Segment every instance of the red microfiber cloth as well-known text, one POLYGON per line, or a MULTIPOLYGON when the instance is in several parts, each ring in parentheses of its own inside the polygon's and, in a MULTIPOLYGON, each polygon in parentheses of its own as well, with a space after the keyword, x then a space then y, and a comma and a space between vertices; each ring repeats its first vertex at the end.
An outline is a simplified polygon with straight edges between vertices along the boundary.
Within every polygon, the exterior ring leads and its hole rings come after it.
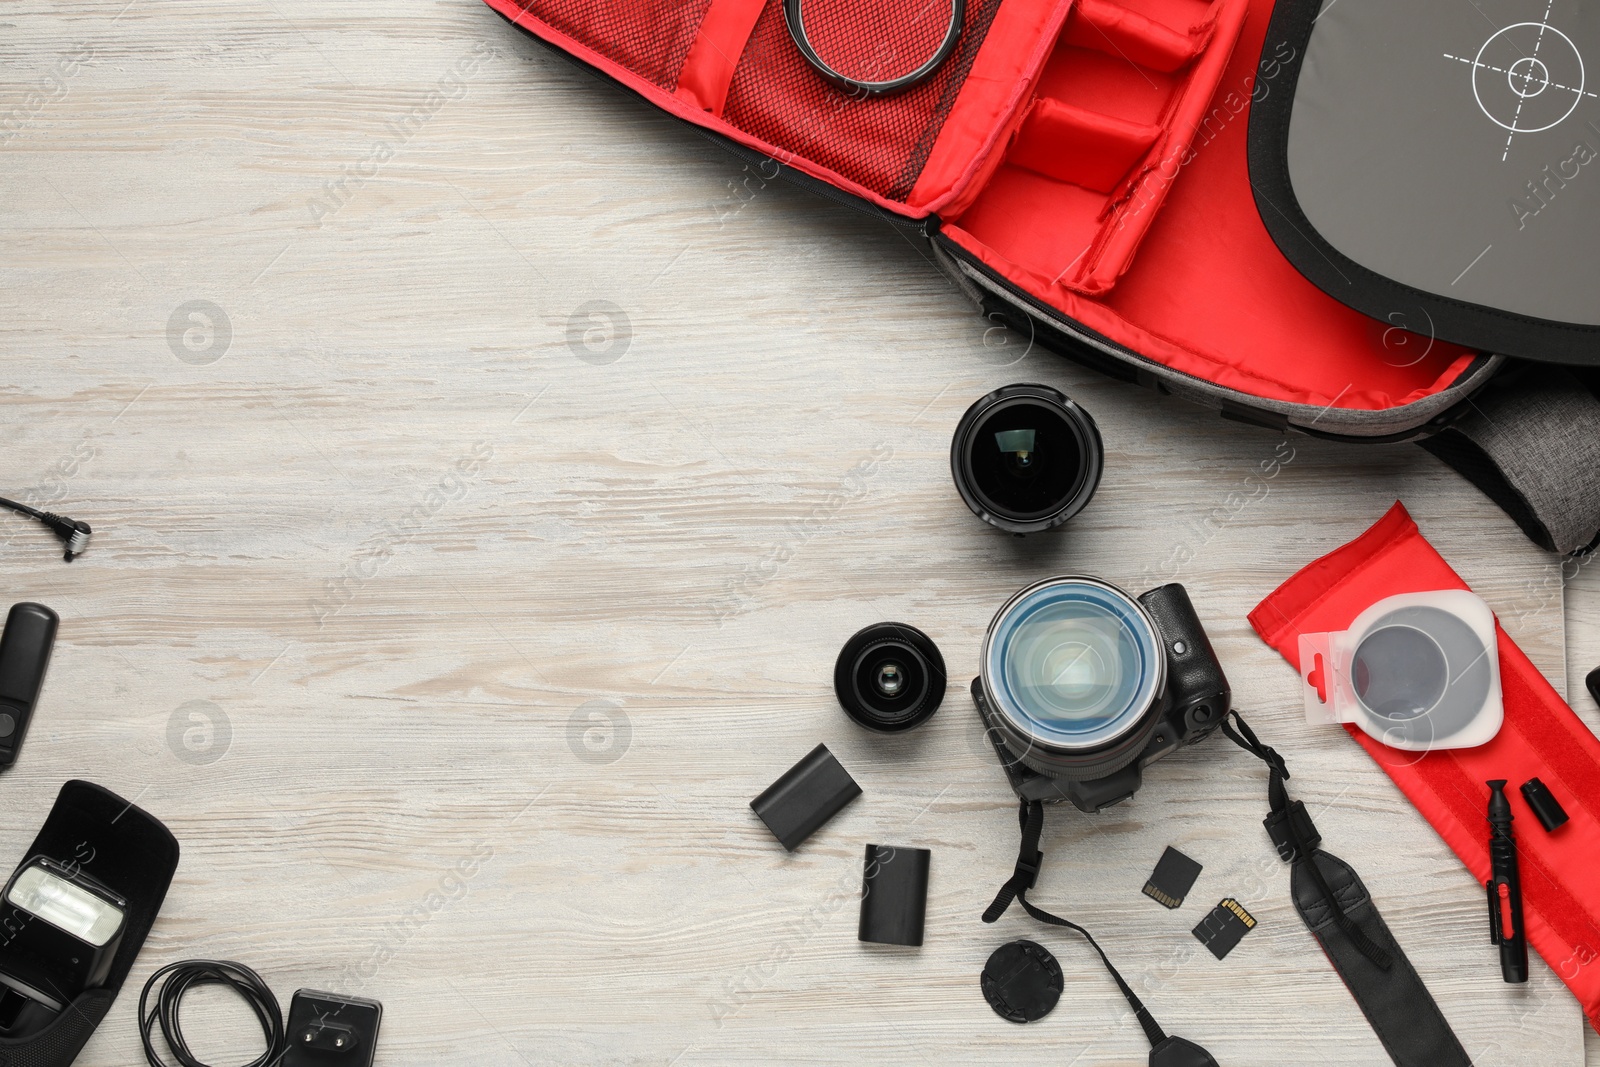
MULTIPOLYGON (((1390 749, 1349 724, 1346 728, 1424 815, 1481 884, 1489 879, 1486 780, 1504 778, 1511 781, 1528 940, 1578 998, 1591 1024, 1600 1032, 1600 742, 1497 623, 1505 720, 1499 735, 1481 747, 1418 754, 1390 749), (1542 778, 1566 808, 1571 821, 1552 834, 1544 831, 1515 788, 1532 777, 1542 778)), ((1298 669, 1298 635, 1344 630, 1363 609, 1388 596, 1439 589, 1469 588, 1421 533, 1404 507, 1398 503, 1377 523, 1357 539, 1303 568, 1257 606, 1248 618, 1258 634, 1298 669)))

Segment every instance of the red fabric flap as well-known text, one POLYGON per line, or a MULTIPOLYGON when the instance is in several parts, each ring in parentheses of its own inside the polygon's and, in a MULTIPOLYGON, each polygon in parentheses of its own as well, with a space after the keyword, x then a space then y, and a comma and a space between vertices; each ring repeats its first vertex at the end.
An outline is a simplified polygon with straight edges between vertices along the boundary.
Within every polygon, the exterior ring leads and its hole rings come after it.
POLYGON ((722 113, 735 69, 765 5, 765 0, 714 0, 701 21, 698 34, 690 48, 679 73, 675 96, 718 117, 722 113))
POLYGON ((1164 72, 1177 71, 1197 55, 1204 44, 1204 33, 1182 33, 1141 13, 1106 0, 1083 0, 1079 5, 1080 18, 1069 27, 1066 41, 1080 47, 1099 49, 1125 58, 1129 62, 1164 72))
MULTIPOLYGON (((1554 834, 1544 831, 1515 788, 1509 790, 1517 819, 1516 828, 1529 941, 1576 995, 1592 1025, 1600 1031, 1600 967, 1594 966, 1600 946, 1600 880, 1595 874, 1600 852, 1600 742, 1502 629, 1497 631, 1506 722, 1497 737, 1481 747, 1421 754, 1392 750, 1349 725, 1347 729, 1413 802, 1481 883, 1490 879, 1486 817, 1488 779, 1505 778, 1514 786, 1539 776, 1564 804, 1571 820, 1554 834)), ((1402 504, 1396 503, 1383 519, 1351 543, 1309 564, 1258 605, 1248 618, 1261 637, 1297 667, 1299 634, 1345 630, 1358 613, 1378 599, 1404 593, 1469 588, 1422 535, 1402 504)), ((1485 935, 1484 967, 1496 966, 1485 935)))
POLYGON ((1135 122, 1092 111, 1048 97, 1039 98, 1026 119, 1010 152, 1011 163, 1043 175, 1108 194, 1146 153, 1163 130, 1159 125, 1135 122))

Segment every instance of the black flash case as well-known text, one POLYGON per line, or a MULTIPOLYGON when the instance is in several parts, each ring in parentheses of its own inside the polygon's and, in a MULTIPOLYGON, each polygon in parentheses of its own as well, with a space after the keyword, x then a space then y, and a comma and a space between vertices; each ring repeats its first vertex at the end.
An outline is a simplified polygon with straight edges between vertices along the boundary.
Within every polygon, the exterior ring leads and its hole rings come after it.
POLYGON ((11 607, 0 642, 0 770, 12 764, 19 752, 45 679, 60 619, 55 612, 40 604, 24 602, 11 607))
MULTIPOLYGON (((64 783, 44 825, 20 858, 49 857, 71 867, 121 899, 125 914, 123 931, 101 985, 80 992, 58 1013, 34 1002, 18 1014, 14 1001, 0 1037, 0 1067, 69 1067, 109 1011, 136 960, 161 907, 179 862, 179 843, 159 820, 118 795, 90 782, 75 780, 64 783)), ((28 961, 17 958, 25 948, 20 938, 0 936, 0 973, 11 975, 28 968, 28 961)), ((14 803, 5 809, 13 824, 20 819, 14 803)), ((0 862, 0 871, 10 867, 10 856, 0 862)))

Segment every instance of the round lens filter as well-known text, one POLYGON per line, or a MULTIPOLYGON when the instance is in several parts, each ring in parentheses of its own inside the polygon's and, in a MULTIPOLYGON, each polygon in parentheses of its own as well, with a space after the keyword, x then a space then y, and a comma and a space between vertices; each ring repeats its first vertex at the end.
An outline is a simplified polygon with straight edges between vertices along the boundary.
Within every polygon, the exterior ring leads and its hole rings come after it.
POLYGON ((1351 682, 1357 698, 1370 717, 1390 736, 1412 745, 1434 745, 1461 734, 1473 724, 1489 697, 1492 679, 1491 660, 1486 643, 1460 617, 1438 608, 1414 604, 1379 617, 1360 637, 1351 660, 1351 682))
POLYGON ((787 28, 802 57, 834 87, 857 99, 886 96, 910 90, 934 75, 955 51, 965 19, 965 0, 935 0, 909 12, 853 3, 848 0, 784 0, 783 10, 787 28))
POLYGON ((1300 636, 1300 655, 1308 721, 1355 723, 1368 735, 1393 748, 1412 751, 1472 747, 1493 739, 1503 721, 1494 617, 1486 604, 1474 594, 1461 590, 1441 590, 1384 598, 1360 613, 1346 631, 1300 636))
POLYGON ((1165 659, 1156 629, 1143 609, 1128 594, 1095 579, 1070 577, 1045 581, 1023 592, 1004 608, 991 627, 985 651, 984 673, 1000 713, 1036 742, 1060 750, 1091 750, 1117 740, 1142 719, 1158 698, 1165 682, 1165 659))

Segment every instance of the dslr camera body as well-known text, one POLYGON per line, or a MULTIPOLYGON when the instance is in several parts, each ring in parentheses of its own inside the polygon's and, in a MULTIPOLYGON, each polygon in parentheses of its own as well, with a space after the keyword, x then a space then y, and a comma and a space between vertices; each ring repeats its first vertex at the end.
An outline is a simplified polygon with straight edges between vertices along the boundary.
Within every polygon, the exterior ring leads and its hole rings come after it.
POLYGON ((997 612, 985 638, 981 674, 972 684, 972 694, 989 739, 1017 796, 1024 801, 1067 801, 1089 814, 1131 798, 1140 786, 1144 767, 1177 749, 1205 739, 1222 723, 1232 703, 1230 686, 1184 587, 1173 582, 1134 598, 1114 585, 1092 577, 1064 576, 1045 580, 1019 591, 997 612))

